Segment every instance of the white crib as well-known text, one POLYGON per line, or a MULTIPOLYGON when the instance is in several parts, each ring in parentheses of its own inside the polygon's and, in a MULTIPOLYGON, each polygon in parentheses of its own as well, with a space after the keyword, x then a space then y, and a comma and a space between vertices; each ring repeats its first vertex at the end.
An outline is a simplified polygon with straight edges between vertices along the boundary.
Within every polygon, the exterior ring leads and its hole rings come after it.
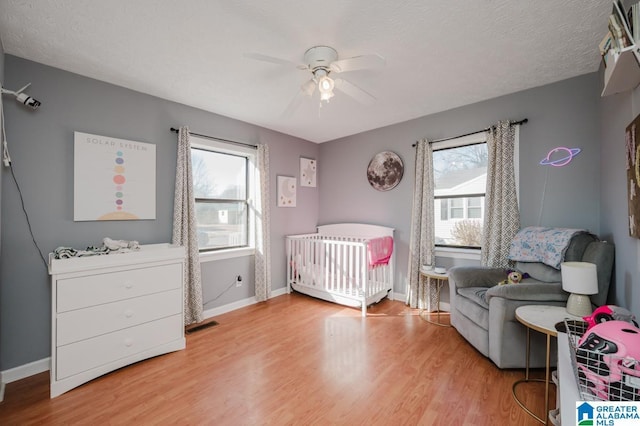
POLYGON ((387 264, 371 266, 368 257, 369 244, 372 239, 384 237, 393 237, 394 228, 366 224, 345 223, 319 226, 316 234, 293 235, 286 237, 287 263, 287 290, 289 294, 292 288, 298 292, 328 301, 352 307, 361 307, 363 316, 366 316, 367 306, 378 302, 385 297, 393 298, 395 250, 387 264))

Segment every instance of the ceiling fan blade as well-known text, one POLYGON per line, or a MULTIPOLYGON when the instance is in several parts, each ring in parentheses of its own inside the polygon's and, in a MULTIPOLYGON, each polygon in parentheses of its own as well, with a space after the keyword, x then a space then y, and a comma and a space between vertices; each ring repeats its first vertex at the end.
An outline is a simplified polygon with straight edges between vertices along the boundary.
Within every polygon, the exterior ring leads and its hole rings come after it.
POLYGON ((275 57, 270 56, 257 53, 244 53, 245 57, 256 60, 275 64, 280 65, 291 65, 299 69, 304 70, 309 68, 305 65, 296 63, 292 61, 275 57))
POLYGON ((301 86, 300 90, 292 100, 282 114, 282 118, 286 118, 291 116, 300 105, 305 97, 311 97, 315 91, 317 84, 314 78, 312 78, 301 86))
POLYGON ((338 60, 331 63, 330 66, 331 71, 338 73, 341 72, 345 72, 363 69, 378 68, 384 67, 386 63, 385 59, 381 56, 377 54, 372 54, 368 55, 364 55, 338 60))
POLYGON ((374 104, 376 100, 374 96, 350 82, 346 80, 342 79, 335 79, 335 88, 353 98, 357 101, 365 105, 370 106, 374 104))
POLYGON ((281 115, 282 118, 288 118, 292 116, 295 111, 299 108, 303 100, 305 99, 305 95, 302 90, 295 95, 281 115))

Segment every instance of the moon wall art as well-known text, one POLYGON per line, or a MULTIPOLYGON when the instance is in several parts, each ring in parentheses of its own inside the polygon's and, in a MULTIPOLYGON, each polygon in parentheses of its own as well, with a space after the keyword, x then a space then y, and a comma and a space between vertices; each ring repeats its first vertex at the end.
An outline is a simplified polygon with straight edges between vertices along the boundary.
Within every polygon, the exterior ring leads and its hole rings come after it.
POLYGON ((379 191, 387 191, 392 189, 398 185, 403 176, 404 168, 402 160, 396 153, 389 151, 382 151, 374 156, 370 162, 367 169, 367 178, 372 187, 379 191))
POLYGON ((296 177, 281 176, 277 176, 277 198, 278 196, 277 205, 279 207, 296 207, 296 177))

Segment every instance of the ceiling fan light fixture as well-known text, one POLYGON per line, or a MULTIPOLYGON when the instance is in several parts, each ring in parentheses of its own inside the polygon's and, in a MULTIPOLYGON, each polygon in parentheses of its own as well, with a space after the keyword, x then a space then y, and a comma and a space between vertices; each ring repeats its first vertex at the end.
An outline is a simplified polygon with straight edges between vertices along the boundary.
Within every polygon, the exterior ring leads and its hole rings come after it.
POLYGON ((366 106, 372 105, 377 100, 374 96, 345 79, 340 77, 340 73, 351 71, 384 67, 386 63, 384 58, 377 54, 362 55, 340 59, 336 50, 328 46, 317 45, 310 48, 304 53, 304 62, 299 64, 292 63, 291 61, 256 53, 245 54, 246 57, 269 63, 295 65, 299 70, 310 71, 313 77, 302 84, 299 91, 289 104, 282 116, 290 116, 301 102, 302 96, 317 99, 314 95, 317 87, 320 94, 320 107, 323 101, 328 102, 334 95, 334 87, 340 91, 340 96, 345 95, 366 106), (338 77, 334 80, 330 75, 338 77))
POLYGON ((327 101, 334 96, 333 89, 335 86, 334 80, 325 75, 321 77, 318 81, 318 88, 320 93, 320 97, 321 101, 327 101))

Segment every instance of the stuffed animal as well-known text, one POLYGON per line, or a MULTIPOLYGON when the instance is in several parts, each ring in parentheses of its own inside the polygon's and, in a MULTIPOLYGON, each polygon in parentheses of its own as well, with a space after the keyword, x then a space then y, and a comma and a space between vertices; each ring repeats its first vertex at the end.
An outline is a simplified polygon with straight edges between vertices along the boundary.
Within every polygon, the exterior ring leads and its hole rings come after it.
POLYGON ((521 282, 523 278, 523 276, 520 272, 516 271, 510 271, 508 274, 507 279, 504 280, 498 283, 500 285, 512 284, 516 284, 521 282))

